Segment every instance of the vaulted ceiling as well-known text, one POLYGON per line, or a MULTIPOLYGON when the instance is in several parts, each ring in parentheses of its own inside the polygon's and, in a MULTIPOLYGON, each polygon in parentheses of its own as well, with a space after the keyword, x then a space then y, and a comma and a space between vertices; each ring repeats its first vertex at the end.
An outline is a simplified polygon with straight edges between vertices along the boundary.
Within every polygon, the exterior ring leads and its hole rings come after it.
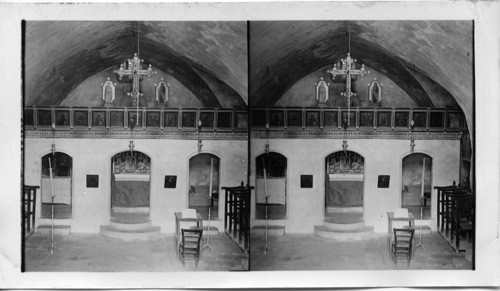
POLYGON ((246 103, 248 90, 247 65, 247 22, 142 22, 56 21, 28 21, 25 27, 25 105, 59 105, 72 90, 89 77, 113 65, 118 68, 119 64, 132 57, 137 50, 138 37, 140 58, 145 62, 171 75, 178 80, 199 99, 205 107, 220 107, 223 100, 218 100, 206 80, 214 80, 219 87, 224 86, 231 97, 238 96, 246 103))
POLYGON ((59 105, 75 87, 91 76, 105 69, 116 66, 132 56, 137 50, 137 38, 140 37, 140 57, 157 68, 171 75, 178 80, 199 99, 204 106, 217 107, 226 102, 211 89, 215 81, 219 92, 230 92, 227 98, 241 98, 241 102, 255 106, 272 106, 282 97, 284 93, 302 78, 323 67, 345 57, 349 47, 353 57, 388 77, 411 97, 417 106, 432 107, 438 103, 435 96, 426 92, 420 82, 426 80, 450 93, 470 120, 472 116, 473 76, 473 21, 286 21, 226 22, 130 22, 28 21, 25 28, 24 49, 24 79, 25 105, 59 105))
POLYGON ((250 98, 250 105, 262 106, 275 104, 290 87, 302 78, 328 64, 332 64, 345 57, 349 49, 349 37, 351 55, 358 60, 390 78, 410 96, 419 107, 434 107, 436 96, 428 95, 419 82, 423 77, 448 91, 454 98, 468 117, 472 116, 473 53, 472 48, 472 21, 283 21, 264 21, 262 22, 250 22, 249 31, 250 74, 249 78, 250 98))

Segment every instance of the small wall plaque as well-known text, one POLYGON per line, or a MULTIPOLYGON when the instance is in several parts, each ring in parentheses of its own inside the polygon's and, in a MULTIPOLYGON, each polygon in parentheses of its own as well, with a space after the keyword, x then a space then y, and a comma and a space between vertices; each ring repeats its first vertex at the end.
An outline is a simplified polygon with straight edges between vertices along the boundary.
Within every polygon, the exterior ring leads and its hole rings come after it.
POLYGON ((301 188, 313 188, 313 175, 301 175, 300 184, 301 182, 301 188))
POLYGON ((87 175, 86 181, 87 183, 87 188, 98 188, 99 186, 99 175, 87 175))
POLYGON ((166 175, 165 177, 164 184, 164 188, 176 188, 176 181, 177 177, 176 176, 166 175))
POLYGON ((378 178, 378 188, 389 188, 390 180, 390 175, 379 175, 378 178))

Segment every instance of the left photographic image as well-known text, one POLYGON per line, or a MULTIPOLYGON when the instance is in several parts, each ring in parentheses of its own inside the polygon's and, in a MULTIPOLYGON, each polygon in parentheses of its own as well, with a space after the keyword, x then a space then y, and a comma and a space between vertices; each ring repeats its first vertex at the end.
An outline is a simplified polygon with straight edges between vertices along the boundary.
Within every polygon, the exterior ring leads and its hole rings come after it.
POLYGON ((23 103, 22 126, 23 147, 22 196, 22 272, 128 272, 209 271, 248 271, 250 200, 248 181, 248 95, 247 22, 197 21, 144 22, 140 21, 23 21, 23 103))

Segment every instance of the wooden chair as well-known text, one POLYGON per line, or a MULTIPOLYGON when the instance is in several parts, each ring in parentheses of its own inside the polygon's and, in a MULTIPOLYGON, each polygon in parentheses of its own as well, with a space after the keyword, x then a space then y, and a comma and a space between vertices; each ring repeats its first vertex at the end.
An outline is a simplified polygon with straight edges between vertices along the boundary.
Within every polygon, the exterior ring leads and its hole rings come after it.
POLYGON ((412 256, 413 245, 414 229, 406 229, 394 228, 394 241, 392 244, 392 255, 395 262, 397 265, 397 259, 402 257, 407 259, 407 265, 409 266, 412 256))
POLYGON ((179 245, 179 254, 182 259, 183 265, 185 262, 185 255, 194 255, 196 267, 198 264, 200 253, 200 248, 201 250, 200 244, 202 236, 202 229, 181 229, 181 241, 179 245))

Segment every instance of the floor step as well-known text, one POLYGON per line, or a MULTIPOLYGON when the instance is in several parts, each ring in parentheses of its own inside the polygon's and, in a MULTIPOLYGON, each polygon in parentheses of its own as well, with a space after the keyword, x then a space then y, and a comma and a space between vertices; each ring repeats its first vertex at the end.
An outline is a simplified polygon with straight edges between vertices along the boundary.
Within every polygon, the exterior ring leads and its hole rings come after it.
POLYGON ((373 226, 365 226, 361 228, 354 230, 333 230, 328 228, 323 225, 314 226, 314 234, 320 237, 333 239, 341 241, 347 241, 360 240, 369 238, 373 235, 374 231, 373 226))
POLYGON ((116 229, 120 230, 133 231, 138 231, 148 229, 152 226, 150 221, 138 223, 123 223, 111 221, 110 222, 109 226, 116 229))
POLYGON ((124 212, 122 213, 113 213, 110 220, 110 226, 116 229, 121 230, 127 230, 131 231, 136 230, 141 230, 150 228, 152 225, 149 217, 149 213, 134 213, 124 212))
POLYGON ((148 240, 154 238, 160 234, 160 226, 151 226, 147 228, 138 230, 127 230, 119 229, 115 228, 110 225, 104 225, 100 227, 100 231, 101 235, 103 235, 107 237, 120 239, 128 241, 135 240, 148 240))
POLYGON ((324 220, 330 223, 345 224, 350 224, 364 222, 363 213, 353 212, 340 212, 338 213, 327 213, 324 220))
POLYGON ((148 213, 150 212, 150 208, 148 207, 113 207, 112 209, 113 215, 119 213, 148 213))
MULTIPOLYGON (((283 226, 272 225, 267 227, 268 233, 268 235, 277 236, 281 236, 285 235, 285 227, 283 226)), ((262 236, 266 234, 266 226, 264 225, 256 225, 258 226, 253 226, 251 229, 251 234, 253 235, 262 236)))
POLYGON ((364 220, 356 223, 338 223, 334 221, 333 222, 325 219, 324 223, 323 225, 327 228, 334 231, 338 230, 339 231, 356 231, 365 228, 365 224, 364 220))
MULTIPOLYGON (((67 225, 54 225, 54 234, 57 235, 69 235, 71 232, 71 226, 67 225)), ((38 234, 51 235, 52 225, 39 225, 37 228, 36 233, 38 234)))
POLYGON ((136 213, 132 212, 133 213, 127 212, 121 212, 116 213, 112 213, 110 220, 114 222, 121 223, 142 223, 150 221, 149 213, 137 212, 136 213))
POLYGON ((363 207, 326 207, 326 213, 363 213, 364 209, 363 207))

